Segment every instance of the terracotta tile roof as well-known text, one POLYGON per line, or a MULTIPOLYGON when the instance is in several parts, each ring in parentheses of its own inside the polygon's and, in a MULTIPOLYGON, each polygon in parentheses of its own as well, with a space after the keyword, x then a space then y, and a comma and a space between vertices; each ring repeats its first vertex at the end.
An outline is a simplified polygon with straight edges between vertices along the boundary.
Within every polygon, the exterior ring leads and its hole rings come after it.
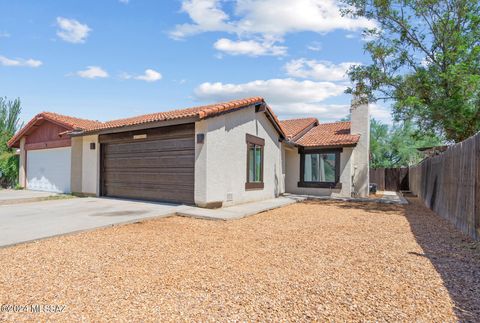
POLYGON ((342 146, 353 145, 357 143, 360 137, 359 135, 354 135, 350 134, 351 122, 337 122, 335 123, 330 123, 320 124, 314 127, 303 136, 300 139, 296 140, 296 143, 302 146, 307 147, 325 147, 342 146))
POLYGON ((43 112, 38 114, 33 118, 8 141, 7 144, 10 147, 18 147, 19 143, 19 139, 25 134, 36 124, 44 120, 49 120, 62 125, 68 130, 83 130, 98 126, 102 124, 102 122, 98 121, 84 119, 72 117, 55 113, 49 112, 43 112))
POLYGON ((308 127, 312 125, 313 124, 318 124, 318 119, 314 118, 302 118, 298 119, 292 119, 279 121, 287 138, 288 139, 292 139, 303 131, 308 127))
POLYGON ((227 102, 195 107, 178 110, 169 111, 150 114, 109 121, 86 129, 86 132, 91 132, 101 130, 141 124, 152 122, 164 121, 178 119, 193 117, 198 117, 199 119, 203 119, 215 116, 219 114, 237 109, 239 109, 258 103, 266 103, 262 97, 253 97, 244 99, 227 102))
POLYGON ((103 123, 99 121, 77 118, 50 112, 44 112, 36 116, 42 116, 48 119, 50 119, 56 121, 69 127, 73 129, 87 129, 103 124, 103 123))

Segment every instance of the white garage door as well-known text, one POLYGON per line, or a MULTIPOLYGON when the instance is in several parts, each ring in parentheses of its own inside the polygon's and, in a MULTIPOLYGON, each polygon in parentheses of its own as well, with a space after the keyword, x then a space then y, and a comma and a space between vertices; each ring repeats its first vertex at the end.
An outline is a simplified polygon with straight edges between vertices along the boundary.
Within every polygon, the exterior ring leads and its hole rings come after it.
POLYGON ((45 191, 63 193, 70 193, 71 169, 71 147, 61 148, 27 151, 27 188, 33 190, 45 191))

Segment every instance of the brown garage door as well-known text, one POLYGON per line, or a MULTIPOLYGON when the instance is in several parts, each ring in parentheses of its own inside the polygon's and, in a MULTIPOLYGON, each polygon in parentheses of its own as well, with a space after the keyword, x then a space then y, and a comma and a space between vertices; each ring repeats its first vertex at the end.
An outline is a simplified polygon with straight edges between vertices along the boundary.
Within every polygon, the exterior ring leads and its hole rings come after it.
POLYGON ((195 157, 194 124, 181 125, 104 135, 98 137, 101 144, 101 192, 103 196, 159 201, 174 202, 194 204, 194 171, 195 157))

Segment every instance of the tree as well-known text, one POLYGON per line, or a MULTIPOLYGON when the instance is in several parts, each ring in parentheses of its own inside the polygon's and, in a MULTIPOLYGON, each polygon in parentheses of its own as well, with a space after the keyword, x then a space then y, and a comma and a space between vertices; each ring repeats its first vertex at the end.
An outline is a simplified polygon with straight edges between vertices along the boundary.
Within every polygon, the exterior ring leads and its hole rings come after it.
POLYGON ((18 157, 7 145, 8 140, 16 133, 21 126, 19 117, 21 112, 21 103, 19 99, 15 99, 14 101, 10 101, 5 98, 0 98, 0 173, 1 171, 0 182, 4 186, 13 186, 16 184, 18 175, 18 157))
POLYGON ((393 113, 395 120, 411 121, 416 125, 416 130, 430 136, 435 133, 442 136, 449 141, 459 142, 473 135, 480 130, 480 2, 476 0, 343 0, 347 5, 344 14, 371 19, 377 21, 377 28, 363 31, 365 38, 369 40, 364 47, 371 57, 371 65, 353 66, 349 71, 350 80, 362 85, 354 89, 350 88, 346 92, 358 95, 364 94, 370 101, 385 100, 393 100, 393 113))
POLYGON ((417 149, 424 147, 436 146, 442 144, 442 140, 434 135, 418 135, 416 127, 410 122, 400 123, 395 125, 391 128, 372 118, 371 123, 370 153, 371 155, 371 168, 380 168, 403 167, 418 163, 421 159, 421 155, 417 149))

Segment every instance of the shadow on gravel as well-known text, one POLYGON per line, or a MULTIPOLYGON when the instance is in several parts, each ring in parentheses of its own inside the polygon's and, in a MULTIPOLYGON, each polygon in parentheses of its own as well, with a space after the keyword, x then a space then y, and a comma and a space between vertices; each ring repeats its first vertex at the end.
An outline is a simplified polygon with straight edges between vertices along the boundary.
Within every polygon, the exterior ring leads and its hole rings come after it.
POLYGON ((422 204, 418 198, 409 197, 409 205, 404 206, 404 214, 418 243, 422 248, 425 254, 417 256, 427 257, 440 275, 455 305, 454 311, 460 321, 465 322, 480 322, 480 243, 474 241, 457 230, 449 222, 437 215, 422 204))
POLYGON ((328 204, 333 203, 338 207, 346 209, 361 209, 373 214, 403 214, 409 222, 414 237, 423 250, 423 254, 410 251, 409 256, 424 257, 428 258, 442 279, 455 305, 454 311, 459 320, 463 322, 480 322, 480 242, 476 242, 456 229, 448 222, 423 205, 418 198, 408 197, 409 205, 389 205, 373 203, 344 202, 332 201, 307 201, 303 203, 321 203, 328 204))

